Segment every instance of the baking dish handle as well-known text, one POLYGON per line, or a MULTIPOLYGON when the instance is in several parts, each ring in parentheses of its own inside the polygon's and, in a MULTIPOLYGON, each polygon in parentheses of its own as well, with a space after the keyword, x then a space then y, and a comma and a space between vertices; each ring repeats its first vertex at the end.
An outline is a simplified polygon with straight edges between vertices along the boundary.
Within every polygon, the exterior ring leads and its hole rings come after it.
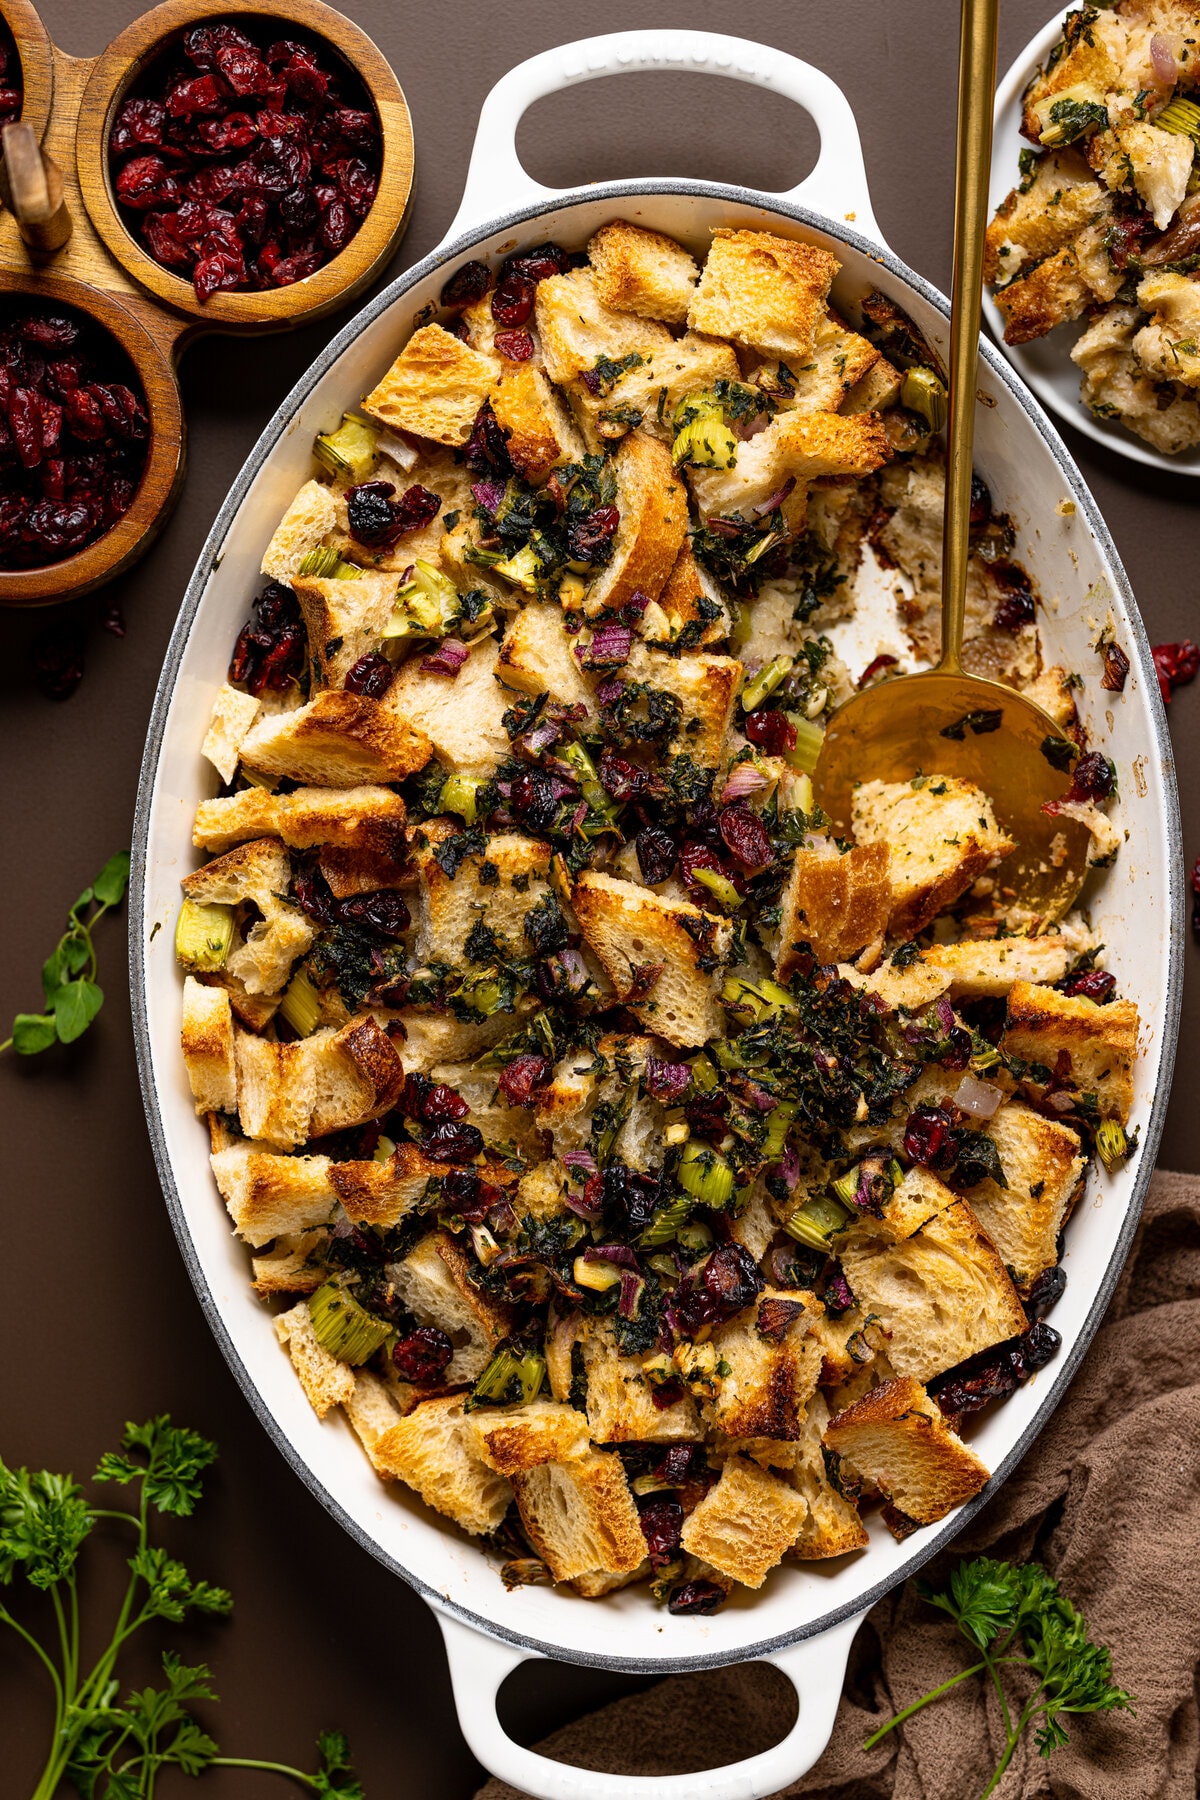
POLYGON ((496 1697, 506 1677, 525 1660, 545 1660, 463 1624, 438 1610, 437 1617, 444 1637, 460 1726, 473 1754, 491 1773, 535 1800, 761 1800, 789 1786, 815 1764, 830 1739, 852 1640, 864 1614, 860 1614, 812 1638, 763 1658, 785 1673, 796 1689, 800 1707, 795 1726, 779 1744, 750 1758, 714 1770, 669 1776, 631 1776, 576 1769, 523 1747, 506 1734, 497 1716, 496 1697))
POLYGON ((515 66, 493 86, 482 107, 461 205, 444 241, 445 245, 533 201, 552 206, 562 195, 532 180, 519 161, 515 141, 518 122, 532 103, 545 95, 601 76, 645 70, 703 72, 745 81, 782 94, 808 111, 819 129, 820 150, 816 166, 797 186, 773 197, 814 210, 886 248, 872 210, 857 123, 846 96, 828 75, 793 56, 751 41, 703 31, 658 29, 604 35, 553 48, 515 66))

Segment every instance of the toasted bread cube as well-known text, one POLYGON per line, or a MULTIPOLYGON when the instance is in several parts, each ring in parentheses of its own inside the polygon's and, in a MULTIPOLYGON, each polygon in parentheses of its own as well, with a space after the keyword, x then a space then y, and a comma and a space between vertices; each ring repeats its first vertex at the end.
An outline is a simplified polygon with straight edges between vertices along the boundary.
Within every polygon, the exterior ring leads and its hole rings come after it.
POLYGON ((595 694, 573 651, 578 639, 567 635, 561 611, 556 606, 531 604, 524 606, 509 623, 495 664, 496 677, 507 687, 534 697, 547 693, 554 701, 568 705, 583 704, 591 714, 595 712, 595 694))
POLYGON ((389 1383, 365 1368, 358 1368, 352 1371, 355 1377, 353 1390, 343 1404, 349 1422, 377 1472, 383 1475, 384 1471, 375 1464, 374 1447, 404 1413, 389 1383))
POLYGON ((592 269, 579 268, 537 283, 535 310, 536 324, 547 374, 555 383, 567 383, 585 371, 592 371, 601 356, 616 362, 633 353, 649 360, 670 350, 673 340, 666 326, 611 309, 600 300, 592 269))
POLYGON ((651 1565, 646 1558, 635 1570, 618 1573, 602 1570, 592 1571, 572 1579, 570 1586, 584 1598, 599 1598, 646 1578, 651 1574, 651 1565))
POLYGON ((819 1344, 807 1334, 808 1320, 818 1309, 798 1293, 766 1290, 751 1309, 713 1331, 711 1342, 716 1351, 718 1378, 715 1395, 700 1400, 700 1413, 707 1427, 731 1438, 755 1437, 793 1441, 800 1433, 802 1412, 816 1387, 823 1361, 819 1344), (719 1375, 721 1364, 728 1365, 729 1374, 719 1375))
POLYGON ((646 1544, 620 1459, 613 1453, 595 1450, 568 1463, 549 1463, 514 1474, 512 1484, 525 1533, 556 1581, 574 1580, 602 1569, 615 1575, 639 1570, 645 1558, 646 1544))
POLYGON ((740 513, 744 517, 792 482, 796 489, 782 503, 783 516, 793 534, 803 527, 806 484, 818 477, 833 475, 866 476, 882 466, 892 454, 886 432, 876 415, 863 413, 848 417, 828 412, 784 411, 761 432, 738 447, 736 464, 730 469, 689 468, 688 479, 698 506, 704 515, 740 513))
POLYGON ((1039 158, 1029 187, 1013 189, 997 209, 986 235, 984 278, 989 284, 1008 283, 1021 271, 1070 244, 1093 216, 1106 207, 1106 196, 1077 149, 1072 147, 1039 158))
POLYGON ((402 1058, 408 1070, 427 1075, 436 1067, 453 1062, 469 1061, 483 1053, 502 1038, 511 1035, 516 1027, 513 1015, 500 1012, 480 1019, 458 1020, 452 1015, 406 1009, 395 1016, 404 1027, 402 1058))
POLYGON ((966 1199, 940 1209, 909 1237, 893 1243, 863 1224, 848 1236, 841 1249, 841 1261, 853 1293, 865 1310, 878 1316, 888 1336, 887 1355, 896 1372, 923 1381, 992 1346, 1024 1332, 1028 1325, 1024 1309, 1001 1259, 966 1199))
POLYGON ((1083 372, 1081 401, 1098 416, 1116 419, 1164 453, 1172 455, 1200 443, 1200 404, 1189 394, 1168 399, 1169 390, 1146 374, 1133 354, 1133 344, 1145 320, 1138 307, 1113 304, 1101 313, 1070 349, 1071 358, 1083 372))
POLYGON ((256 697, 224 683, 218 691, 213 707, 209 726, 202 745, 202 753, 214 766, 225 782, 231 782, 237 770, 241 743, 253 724, 260 710, 260 702, 256 697))
POLYGON ((779 979, 786 981, 798 966, 801 943, 809 943, 820 964, 846 962, 885 934, 892 897, 888 874, 889 852, 884 844, 858 845, 844 852, 829 838, 812 838, 797 851, 781 899, 782 911, 776 969, 779 979))
POLYGON ((869 1229, 898 1241, 909 1238, 938 1214, 957 1203, 958 1196, 927 1169, 915 1164, 904 1175, 884 1205, 880 1219, 871 1221, 869 1229))
POLYGON ((1200 332, 1200 286, 1195 279, 1178 274, 1154 271, 1140 282, 1137 290, 1138 306, 1153 315, 1151 322, 1138 331, 1133 342, 1133 352, 1144 371, 1153 379, 1178 383, 1194 389, 1200 386, 1200 350, 1197 346, 1200 332))
POLYGON ((455 771, 487 778, 510 753, 510 741, 503 725, 503 715, 512 702, 497 682, 497 646, 490 636, 476 644, 454 678, 422 670, 420 654, 409 659, 391 685, 383 703, 423 740, 431 744, 439 759, 455 771))
POLYGON ((435 323, 418 329, 381 381, 363 400, 363 409, 388 427, 457 447, 468 441, 476 415, 490 393, 499 372, 497 360, 475 350, 435 323))
POLYGON ((443 1178, 450 1166, 427 1158, 418 1146, 403 1139, 388 1158, 382 1162, 353 1159, 331 1163, 328 1177, 330 1186, 351 1222, 387 1228, 394 1226, 418 1207, 425 1199, 431 1180, 443 1178))
POLYGON ((242 742, 242 761, 261 773, 322 786, 352 788, 365 783, 398 781, 424 766, 432 749, 427 735, 393 709, 364 695, 326 689, 305 705, 282 715, 261 719, 242 742))
POLYGON ((553 1131, 556 1155, 587 1148, 596 1105, 628 1103, 628 1114, 613 1143, 613 1155, 633 1168, 648 1168, 647 1149, 661 1166, 663 1115, 658 1103, 635 1093, 650 1055, 655 1051, 654 1039, 608 1032, 597 1041, 595 1055, 590 1050, 570 1052, 556 1064, 551 1081, 536 1091, 534 1114, 539 1129, 553 1131))
POLYGON ((523 1406, 480 1410, 472 1415, 478 1451, 484 1461, 507 1477, 551 1462, 566 1463, 586 1458, 590 1448, 586 1418, 572 1406, 553 1401, 535 1400, 523 1406))
MULTIPOLYGON (((1027 1062, 1044 1065, 1052 1074, 1065 1057, 1061 1077, 1073 1091, 1094 1096, 1100 1115, 1126 1123, 1133 1101, 1132 1065, 1137 1051, 1138 1009, 1132 1001, 1115 1000, 1103 1006, 1085 997, 1065 995, 1052 988, 1017 980, 1009 991, 1006 1026, 1002 1046, 1006 1052, 1027 1062)), ((1028 1075, 1024 1084, 1039 1098, 1047 1085, 1028 1075)))
POLYGON ((294 1043, 275 1043, 238 1031, 235 1040, 239 1111, 243 1131, 251 1138, 289 1148, 309 1138, 363 1124, 389 1110, 396 1103, 405 1081, 401 1061, 387 1035, 371 1016, 353 1021, 339 1030, 325 1027, 294 1043))
POLYGON ((689 253, 673 239, 622 220, 612 220, 591 238, 587 248, 597 295, 606 307, 673 324, 685 322, 699 270, 689 253))
POLYGON ((791 1485, 752 1462, 736 1456, 726 1460, 720 1478, 685 1520, 681 1536, 682 1548, 709 1563, 724 1576, 752 1588, 760 1588, 769 1570, 777 1565, 798 1536, 807 1513, 807 1501, 791 1485))
MULTIPOLYGON (((701 625, 695 640, 701 646, 716 642, 727 636, 730 628, 729 612, 715 581, 696 561, 689 543, 686 539, 659 597, 658 605, 667 622, 665 641, 674 643, 686 628, 701 625)), ((650 640, 659 642, 659 634, 648 628, 649 608, 639 622, 642 634, 650 640)))
POLYGON ((244 984, 250 995, 275 995, 285 983, 295 960, 309 949, 317 932, 305 914, 286 899, 291 880, 291 862, 285 847, 272 839, 262 839, 240 845, 181 880, 185 898, 197 903, 235 906, 252 901, 261 915, 250 927, 243 940, 228 954, 224 967, 229 975, 244 984))
POLYGON ((849 394, 880 360, 880 352, 861 335, 851 330, 835 314, 827 313, 817 324, 810 361, 798 369, 786 364, 782 370, 777 362, 765 364, 753 372, 752 381, 777 399, 779 406, 805 412, 838 411, 849 394))
POLYGON ((353 1369, 330 1354, 318 1341, 307 1302, 300 1301, 288 1311, 274 1317, 274 1327, 277 1338, 287 1350, 304 1393, 318 1418, 323 1420, 333 1407, 350 1399, 354 1393, 355 1377, 353 1369))
POLYGON ((731 926, 689 903, 669 900, 637 885, 599 873, 585 872, 576 884, 572 903, 582 931, 619 995, 644 1026, 676 1045, 699 1045, 724 1032, 724 1016, 719 1000, 720 962, 731 942, 731 926), (637 1001, 631 996, 644 985, 634 970, 661 963, 662 969, 647 997, 637 1001))
POLYGON ((295 1157, 274 1154, 250 1143, 238 1141, 213 1153, 210 1160, 216 1182, 238 1234, 251 1246, 259 1249, 281 1235, 302 1232, 325 1224, 331 1219, 337 1200, 329 1179, 330 1162, 325 1156, 295 1157))
POLYGON ((620 444, 615 461, 620 521, 614 534, 611 558, 585 591, 584 610, 590 618, 625 607, 636 591, 657 600, 674 566, 688 530, 686 492, 674 469, 669 450, 644 430, 633 430, 620 444))
POLYGON ((1041 337, 1057 327, 1080 317, 1092 298, 1090 287, 1081 271, 1075 245, 1068 244, 996 293, 994 301, 1005 322, 1004 341, 1010 345, 1019 345, 1041 337))
POLYGON ((357 580, 296 576, 293 587, 303 615, 308 636, 310 657, 316 681, 323 687, 342 689, 346 676, 362 656, 379 649, 383 631, 392 613, 398 588, 397 575, 365 571, 357 580))
POLYGON ((516 833, 498 833, 488 838, 485 850, 462 857, 453 876, 448 875, 436 855, 441 844, 457 835, 458 825, 435 819, 416 832, 413 852, 420 878, 417 908, 417 953, 422 959, 459 963, 465 942, 476 922, 482 922, 495 934, 503 954, 525 954, 528 948, 524 933, 524 918, 547 895, 551 852, 548 844, 516 833))
POLYGON ((824 1433, 824 1445, 887 1496, 890 1505, 903 1515, 898 1535, 905 1535, 908 1521, 930 1525, 978 1492, 990 1477, 986 1465, 952 1431, 917 1379, 908 1376, 885 1382, 831 1420, 824 1433))
POLYGON ((818 1391, 810 1398, 805 1413, 795 1458, 788 1466, 791 1483, 807 1502, 808 1513, 788 1554, 800 1561, 824 1560, 868 1547, 868 1536, 857 1510, 830 1482, 823 1453, 822 1437, 830 1421, 830 1411, 824 1395, 818 1391))
POLYGON ((572 409, 586 436, 589 450, 597 451, 639 426, 667 445, 674 440, 676 411, 685 396, 714 388, 719 381, 740 382, 740 369, 733 347, 724 341, 689 332, 641 355, 641 361, 599 365, 602 378, 598 390, 586 371, 565 385, 572 409))
POLYGON ((644 1372, 641 1358, 621 1354, 608 1321, 591 1319, 584 1323, 581 1336, 586 1383, 587 1425, 592 1441, 602 1444, 630 1442, 671 1442, 701 1439, 703 1433, 693 1401, 687 1395, 663 1409, 654 1404, 650 1382, 644 1372))
POLYGON ((268 1300, 278 1295, 307 1295, 317 1291, 327 1276, 322 1254, 328 1242, 328 1232, 319 1229, 281 1234, 271 1245, 264 1255, 252 1257, 253 1288, 261 1299, 268 1300))
POLYGON ((1088 144, 1088 157, 1110 192, 1135 191, 1153 217, 1156 228, 1164 232, 1186 196, 1193 162, 1186 136, 1181 144, 1180 134, 1145 121, 1133 121, 1097 134, 1088 144))
POLYGON ((478 1453, 471 1415, 465 1414, 463 1395, 445 1395, 423 1401, 375 1438, 368 1450, 374 1468, 386 1479, 398 1479, 414 1490, 428 1506, 450 1518, 471 1535, 487 1535, 498 1529, 513 1493, 505 1478, 487 1465, 478 1453))
POLYGON ((719 228, 713 232, 713 240, 688 313, 688 323, 693 329, 731 338, 740 344, 804 362, 810 361, 816 328, 824 316, 829 289, 840 265, 831 254, 815 246, 763 232, 719 228))
POLYGON ((181 1044, 197 1112, 234 1113, 237 1105, 236 1070, 234 1055, 234 1028, 228 992, 219 987, 204 986, 189 974, 184 983, 181 1044))
POLYGON ((265 836, 277 837, 290 847, 301 849, 325 845, 371 852, 390 861, 399 861, 406 854, 406 810, 402 797, 390 789, 373 785, 345 789, 299 788, 286 795, 274 795, 257 786, 198 804, 192 842, 198 847, 219 853, 249 839, 265 836))
POLYGON ((1125 67, 1130 48, 1126 17, 1115 12, 1100 12, 1097 18, 1070 16, 1071 28, 1051 59, 1039 69, 1023 93, 1021 128, 1026 140, 1035 144, 1044 130, 1053 123, 1049 111, 1054 100, 1069 94, 1069 98, 1100 103, 1110 90, 1120 91, 1125 84, 1125 67))
POLYGON ((989 1178, 971 1190, 970 1205, 1020 1289, 1026 1293, 1037 1276, 1058 1262, 1058 1239, 1085 1170, 1078 1135, 1063 1122, 1049 1119, 1016 1101, 1001 1106, 985 1130, 997 1147, 1008 1186, 1002 1187, 989 1178))
POLYGON ((839 410, 846 416, 871 412, 884 413, 899 404, 903 379, 901 373, 882 354, 861 379, 852 386, 845 396, 839 410))
POLYGON ((991 800, 972 784, 952 777, 930 776, 918 787, 914 783, 873 781, 862 783, 854 792, 852 807, 854 836, 859 844, 882 844, 888 846, 888 873, 893 895, 888 931, 895 937, 912 937, 955 901, 981 874, 1013 849, 1013 840, 997 825, 991 800))
POLYGON ((672 697, 679 706, 679 724, 667 748, 672 757, 687 755, 703 767, 716 767, 722 759, 744 668, 738 659, 700 650, 673 656, 635 639, 623 673, 629 679, 672 697))
POLYGON ((470 1279, 473 1262, 449 1234, 439 1229, 428 1234, 402 1262, 391 1266, 390 1275, 402 1303, 423 1323, 435 1325, 449 1334, 456 1350, 446 1372, 446 1382, 454 1384, 476 1381, 490 1359, 496 1344, 512 1329, 513 1315, 508 1307, 484 1294, 470 1279))
POLYGON ((290 504, 263 555, 261 573, 287 586, 293 585, 300 563, 309 552, 321 546, 329 534, 336 529, 338 521, 336 498, 332 489, 311 478, 300 489, 290 504))
POLYGON ((1065 937, 1049 934, 1033 938, 1015 937, 961 941, 955 944, 935 945, 921 953, 922 963, 949 975, 951 997, 963 1000, 1005 996, 1015 981, 1053 984, 1066 974, 1075 956, 1065 937))
POLYGON ((539 368, 526 364, 506 364, 492 394, 492 411, 507 437, 508 454, 519 473, 529 482, 538 486, 554 468, 578 459, 584 454, 584 442, 561 396, 539 368))

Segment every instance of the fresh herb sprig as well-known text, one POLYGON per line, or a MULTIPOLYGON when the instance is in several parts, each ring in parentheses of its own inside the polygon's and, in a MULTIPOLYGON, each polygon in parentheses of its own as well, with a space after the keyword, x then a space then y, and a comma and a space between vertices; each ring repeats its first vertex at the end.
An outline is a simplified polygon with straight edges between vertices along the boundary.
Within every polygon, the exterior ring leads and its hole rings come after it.
POLYGON ((936 1590, 923 1581, 916 1582, 917 1591, 931 1604, 948 1613, 980 1659, 898 1713, 865 1742, 868 1749, 897 1726, 965 1680, 985 1673, 999 1696, 1007 1741, 999 1763, 980 1799, 985 1800, 995 1791, 1025 1730, 1036 1721, 1035 1742, 1043 1757, 1068 1742, 1066 1716, 1120 1710, 1133 1710, 1131 1696, 1113 1682, 1110 1649, 1090 1640, 1084 1620, 1042 1565, 1035 1562, 1019 1565, 982 1558, 960 1563, 951 1575, 949 1589, 936 1590), (1021 1708, 1010 1706, 1001 1673, 1004 1668, 1023 1668, 1033 1675, 1036 1684, 1021 1708))
POLYGON ((64 1780, 72 1781, 84 1800, 153 1800, 158 1775, 171 1767, 193 1777, 214 1766, 260 1769, 284 1775, 326 1800, 363 1800, 363 1790, 351 1771, 347 1741, 339 1731, 320 1734, 318 1770, 310 1774, 276 1762, 224 1756, 189 1708, 196 1702, 217 1700, 206 1665, 186 1665, 171 1651, 162 1656, 164 1684, 120 1696, 117 1661, 130 1639, 152 1621, 180 1624, 189 1614, 227 1616, 233 1603, 228 1591, 191 1576, 184 1565, 151 1541, 151 1513, 189 1517, 200 1499, 202 1476, 217 1454, 215 1446, 196 1432, 174 1426, 166 1415, 140 1425, 127 1424, 120 1451, 102 1456, 94 1480, 136 1489, 136 1502, 129 1511, 93 1507, 72 1475, 0 1467, 0 1587, 10 1589, 18 1577, 49 1597, 54 1623, 48 1644, 0 1602, 0 1623, 11 1628, 41 1662, 54 1691, 55 1717, 49 1752, 30 1800, 53 1800, 64 1780), (77 1568, 82 1548, 99 1520, 113 1521, 135 1533, 129 1581, 106 1647, 90 1667, 83 1667, 77 1568))
POLYGON ((0 1044, 0 1052, 12 1048, 20 1055, 32 1055, 47 1049, 56 1042, 73 1043, 91 1025, 103 1003, 103 992, 97 981, 97 959, 92 933, 100 918, 123 900, 129 878, 131 853, 123 851, 110 858, 92 884, 84 890, 70 910, 68 928, 41 970, 46 1009, 42 1014, 16 1013, 10 1037, 0 1044))

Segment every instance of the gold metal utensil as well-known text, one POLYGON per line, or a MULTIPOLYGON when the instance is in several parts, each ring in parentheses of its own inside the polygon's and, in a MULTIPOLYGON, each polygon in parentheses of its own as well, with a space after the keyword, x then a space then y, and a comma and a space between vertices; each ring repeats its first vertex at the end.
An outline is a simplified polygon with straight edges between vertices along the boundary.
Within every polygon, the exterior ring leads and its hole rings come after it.
POLYGON ((970 780, 991 797, 997 819, 1018 845, 999 867, 998 886, 1014 905, 1050 921, 1068 910, 1086 876, 1089 833, 1075 821, 1043 813, 1042 802, 1062 797, 1069 777, 1042 752, 1046 739, 1062 740, 1061 728, 1043 710, 1011 687, 964 671, 961 656, 967 581, 976 377, 996 57, 998 0, 962 0, 956 167, 955 222, 942 584, 942 654, 934 669, 884 681, 849 698, 831 718, 814 777, 815 797, 840 831, 849 834, 853 788, 863 780, 909 781, 920 771, 970 780))

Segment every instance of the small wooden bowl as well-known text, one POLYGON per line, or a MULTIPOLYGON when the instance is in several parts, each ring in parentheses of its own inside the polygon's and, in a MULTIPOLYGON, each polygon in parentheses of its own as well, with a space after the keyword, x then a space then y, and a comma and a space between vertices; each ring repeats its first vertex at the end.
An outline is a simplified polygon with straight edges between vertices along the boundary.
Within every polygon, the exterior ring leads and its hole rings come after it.
POLYGON ((260 331, 283 328, 322 316, 358 294, 390 255, 404 229, 413 180, 412 124, 404 96, 388 61, 360 28, 320 0, 252 0, 248 5, 222 4, 220 0, 165 0, 123 31, 94 63, 80 102, 76 147, 79 182, 87 212, 109 252, 139 284, 167 306, 209 325, 260 331), (355 236, 337 256, 311 276, 291 286, 262 292, 218 293, 203 302, 197 301, 191 282, 156 263, 130 233, 116 206, 110 175, 108 140, 120 105, 148 65, 177 43, 188 29, 208 19, 257 20, 295 26, 326 42, 362 81, 379 116, 382 142, 382 163, 377 197, 355 236))
POLYGON ((0 211, 0 294, 18 293, 70 306, 108 331, 127 354, 141 383, 151 421, 150 453, 134 500, 122 519, 91 546, 55 564, 17 571, 0 570, 0 606, 39 606, 75 597, 121 574, 149 546, 179 493, 184 466, 185 424, 176 370, 182 352, 195 337, 212 330, 257 333, 285 330, 324 316, 359 293, 388 260, 406 228, 413 184, 412 125, 403 93, 385 57, 358 27, 319 0, 252 0, 250 5, 220 4, 215 0, 167 0, 127 29, 96 61, 68 57, 54 46, 30 0, 0 0, 0 12, 18 46, 24 94, 22 121, 31 124, 60 170, 73 228, 64 246, 49 255, 27 247, 10 212, 0 211), (133 238, 115 206, 109 174, 108 140, 117 110, 141 72, 191 26, 214 18, 268 19, 281 36, 291 27, 322 40, 361 79, 381 122, 382 165, 377 197, 355 236, 339 254, 315 274, 286 288, 260 293, 217 294, 201 304, 189 282, 156 264, 133 238))

